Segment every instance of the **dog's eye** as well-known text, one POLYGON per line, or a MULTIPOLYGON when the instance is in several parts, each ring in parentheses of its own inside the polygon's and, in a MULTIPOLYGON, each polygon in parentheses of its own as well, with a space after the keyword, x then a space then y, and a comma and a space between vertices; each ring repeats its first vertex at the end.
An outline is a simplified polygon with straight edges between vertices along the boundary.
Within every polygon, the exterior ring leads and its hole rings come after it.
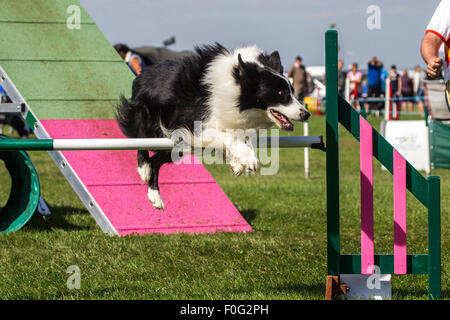
POLYGON ((280 90, 278 93, 279 96, 284 96, 285 95, 285 91, 284 90, 280 90))

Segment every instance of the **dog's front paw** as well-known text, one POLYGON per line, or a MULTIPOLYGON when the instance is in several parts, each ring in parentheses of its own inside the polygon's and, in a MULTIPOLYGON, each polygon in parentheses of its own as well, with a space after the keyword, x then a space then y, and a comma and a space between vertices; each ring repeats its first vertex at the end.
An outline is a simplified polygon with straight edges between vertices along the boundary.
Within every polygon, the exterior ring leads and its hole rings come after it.
POLYGON ((143 183, 148 183, 149 179, 150 181, 151 171, 151 167, 149 163, 145 163, 138 167, 137 166, 137 171, 143 183))
POLYGON ((253 150, 248 148, 247 152, 243 153, 239 158, 235 157, 231 159, 230 164, 231 168, 235 175, 239 176, 243 173, 244 169, 248 172, 252 173, 256 172, 259 166, 258 164, 258 160, 253 150))
POLYGON ((232 158, 230 162, 231 169, 236 176, 240 176, 244 170, 244 166, 241 164, 237 158, 232 158))
POLYGON ((148 195, 147 193, 148 198, 152 204, 155 209, 164 210, 165 208, 164 204, 161 197, 159 190, 155 189, 148 188, 148 195))
POLYGON ((244 154, 240 156, 240 160, 239 158, 241 164, 245 169, 251 173, 256 172, 259 166, 258 161, 258 160, 253 149, 248 149, 244 154))
POLYGON ((253 173, 257 171, 259 166, 258 161, 259 160, 255 157, 251 158, 249 158, 244 160, 243 163, 242 163, 246 170, 247 171, 251 173, 253 173))

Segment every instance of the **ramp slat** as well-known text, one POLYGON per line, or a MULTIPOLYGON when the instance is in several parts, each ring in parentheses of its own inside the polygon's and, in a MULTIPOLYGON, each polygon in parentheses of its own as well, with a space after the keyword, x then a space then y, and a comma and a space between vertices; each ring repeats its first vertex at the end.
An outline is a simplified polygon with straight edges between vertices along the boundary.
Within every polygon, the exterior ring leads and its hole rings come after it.
POLYGON ((121 62, 86 62, 22 61, 0 61, 0 64, 19 90, 27 102, 31 104, 33 100, 40 100, 49 101, 56 100, 62 103, 66 100, 92 101, 105 100, 118 101, 120 94, 127 95, 131 88, 131 84, 133 80, 133 75, 125 64, 121 62), (30 70, 33 70, 30 77, 30 70))

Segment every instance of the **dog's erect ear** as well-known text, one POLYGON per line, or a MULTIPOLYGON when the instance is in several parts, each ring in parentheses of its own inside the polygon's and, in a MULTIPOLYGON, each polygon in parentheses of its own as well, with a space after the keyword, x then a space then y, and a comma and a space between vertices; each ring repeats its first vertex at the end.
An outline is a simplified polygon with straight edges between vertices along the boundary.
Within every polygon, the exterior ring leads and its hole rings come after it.
POLYGON ((269 57, 270 64, 273 69, 281 73, 283 73, 283 68, 281 63, 281 59, 278 51, 274 51, 269 57))
POLYGON ((269 58, 272 62, 279 62, 281 65, 281 59, 278 51, 273 51, 275 52, 272 52, 269 58))
POLYGON ((242 59, 241 54, 238 54, 238 65, 239 75, 242 77, 246 72, 246 68, 245 64, 242 59))

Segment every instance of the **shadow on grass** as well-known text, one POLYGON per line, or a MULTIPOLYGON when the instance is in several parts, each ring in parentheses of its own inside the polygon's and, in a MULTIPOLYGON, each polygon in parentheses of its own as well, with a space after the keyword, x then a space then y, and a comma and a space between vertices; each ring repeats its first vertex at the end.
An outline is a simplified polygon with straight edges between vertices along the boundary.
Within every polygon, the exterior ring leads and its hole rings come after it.
POLYGON ((301 297, 300 299, 313 299, 317 298, 322 299, 325 297, 325 284, 315 284, 293 283, 288 284, 284 284, 269 286, 260 287, 257 290, 253 287, 245 287, 237 288, 231 291, 234 297, 236 294, 240 297, 247 297, 251 300, 253 296, 261 294, 262 293, 267 296, 267 299, 278 299, 277 296, 283 297, 280 299, 291 299, 286 296, 292 296, 292 299, 298 299, 301 297))
POLYGON ((308 297, 309 296, 316 296, 325 297, 325 285, 323 284, 318 285, 318 284, 293 283, 291 284, 285 284, 280 286, 274 287, 270 287, 269 290, 274 293, 287 294, 285 293, 297 294, 308 297))
MULTIPOLYGON (((230 288, 222 294, 215 292, 212 295, 212 299, 226 300, 231 299, 235 300, 260 299, 262 295, 264 299, 280 299, 285 300, 308 299, 323 299, 325 296, 325 285, 316 285, 297 283, 289 284, 277 286, 257 287, 247 286, 230 288)), ((125 288, 118 288, 114 286, 108 286, 89 289, 89 293, 83 292, 81 296, 67 297, 77 299, 86 296, 90 299, 132 299, 169 300, 174 299, 179 300, 207 300, 211 299, 211 295, 202 290, 203 294, 199 293, 194 295, 191 293, 169 290, 161 293, 155 292, 143 292, 141 286, 129 285, 125 288)), ((52 298, 60 299, 58 295, 52 298)))
POLYGON ((67 231, 72 231, 91 230, 94 228, 92 226, 88 226, 76 225, 69 221, 66 217, 71 214, 75 213, 84 215, 88 213, 86 210, 81 210, 78 208, 64 206, 60 207, 50 207, 51 215, 49 216, 43 216, 36 212, 24 228, 24 230, 34 232, 50 231, 57 229, 67 231))
POLYGON ((247 210, 241 210, 239 211, 243 217, 251 227, 252 225, 253 227, 252 223, 257 216, 257 210, 255 209, 249 209, 247 210))

